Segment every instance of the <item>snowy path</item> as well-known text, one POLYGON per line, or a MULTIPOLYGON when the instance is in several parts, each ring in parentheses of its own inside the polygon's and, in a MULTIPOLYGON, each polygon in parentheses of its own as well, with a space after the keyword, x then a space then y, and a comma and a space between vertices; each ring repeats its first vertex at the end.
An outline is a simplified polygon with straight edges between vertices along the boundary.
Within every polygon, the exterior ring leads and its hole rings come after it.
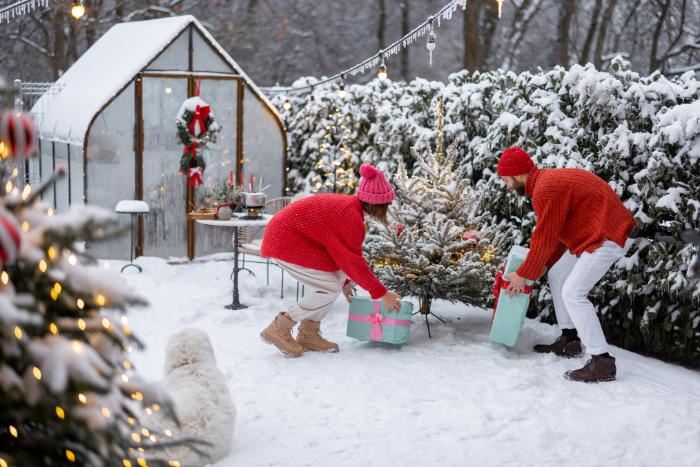
POLYGON ((139 258, 144 274, 127 274, 128 281, 151 300, 150 308, 133 310, 129 316, 135 332, 148 346, 145 352, 133 356, 139 372, 150 379, 161 379, 165 344, 170 333, 185 327, 201 327, 210 333, 219 365, 229 382, 238 410, 233 452, 216 467, 243 466, 531 466, 565 465, 582 466, 700 466, 700 374, 616 348, 612 352, 618 359, 618 382, 594 385, 569 382, 561 377, 563 371, 581 366, 583 359, 566 360, 529 352, 534 342, 550 340, 558 334, 554 327, 528 320, 516 350, 489 343, 490 312, 439 302, 432 309, 453 323, 433 327, 433 339, 429 341, 425 326, 415 318, 411 343, 400 350, 345 338, 346 304, 340 298, 324 324, 325 336, 341 344, 340 354, 308 354, 298 360, 287 359, 259 340, 258 333, 295 294, 296 283, 286 276, 286 301, 279 300, 279 270, 271 270, 273 286, 265 287, 263 266, 257 266, 259 280, 242 273, 242 301, 252 308, 232 312, 222 307, 231 301, 230 262, 213 262, 172 266, 157 258, 139 258))

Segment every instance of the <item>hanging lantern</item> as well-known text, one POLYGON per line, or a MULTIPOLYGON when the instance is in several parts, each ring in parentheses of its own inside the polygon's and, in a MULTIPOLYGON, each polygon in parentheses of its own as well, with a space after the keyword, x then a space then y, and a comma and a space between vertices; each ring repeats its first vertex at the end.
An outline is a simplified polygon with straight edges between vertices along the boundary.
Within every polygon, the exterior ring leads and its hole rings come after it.
POLYGON ((85 7, 82 0, 74 0, 71 9, 71 14, 75 19, 79 19, 84 16, 85 12, 85 7))
POLYGON ((429 63, 432 67, 432 54, 436 47, 436 35, 432 28, 428 36, 428 40, 426 45, 427 49, 429 52, 429 63))
POLYGON ((387 69, 384 58, 384 56, 382 53, 382 61, 379 68, 378 76, 379 80, 383 81, 387 79, 388 75, 387 69))
POLYGON ((26 159, 35 152, 38 147, 38 130, 32 118, 25 114, 16 110, 8 109, 0 114, 0 158, 26 159))

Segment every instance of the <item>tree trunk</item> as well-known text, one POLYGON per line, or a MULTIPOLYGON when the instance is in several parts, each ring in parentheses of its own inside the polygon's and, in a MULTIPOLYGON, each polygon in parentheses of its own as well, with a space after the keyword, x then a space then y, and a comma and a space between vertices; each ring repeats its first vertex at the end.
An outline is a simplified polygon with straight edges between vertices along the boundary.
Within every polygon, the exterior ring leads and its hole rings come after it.
MULTIPOLYGON (((401 4, 401 37, 405 36, 410 31, 409 12, 409 0, 404 0, 401 4)), ((408 82, 410 78, 409 75, 409 67, 410 63, 409 48, 404 48, 401 52, 400 62, 402 78, 408 82)))
POLYGON ((65 52, 66 40, 66 35, 64 27, 64 21, 66 14, 64 10, 65 6, 66 5, 60 4, 54 7, 52 21, 52 28, 54 36, 53 40, 52 49, 53 56, 52 59, 52 70, 53 80, 56 81, 66 69, 66 56, 65 52))
POLYGON ((598 19, 601 7, 602 7, 602 0, 596 0, 595 5, 591 14, 591 20, 589 28, 586 37, 579 61, 580 65, 585 65, 587 63, 588 59, 593 43, 598 26, 598 19))
POLYGON ((430 312, 432 297, 428 296, 421 296, 420 299, 420 305, 419 312, 424 315, 426 315, 430 312))
POLYGON ((594 58, 594 64, 597 69, 601 69, 602 65, 602 56, 603 54, 608 26, 611 22, 617 4, 617 0, 608 0, 608 3, 601 21, 597 40, 594 58))
POLYGON ((666 0, 664 4, 661 5, 661 13, 653 33, 650 54, 650 67, 649 72, 652 73, 659 67, 660 63, 658 56, 658 45, 661 35, 663 29, 663 25, 667 17, 670 5, 670 0, 666 0))
POLYGON ((464 68, 470 71, 474 71, 478 69, 479 63, 479 20, 481 5, 481 0, 472 0, 468 2, 463 14, 463 35, 464 49, 463 64, 464 68))
POLYGON ((479 50, 477 68, 482 70, 487 64, 487 60, 491 55, 491 49, 499 21, 497 6, 495 2, 488 2, 485 6, 485 11, 483 21, 480 18, 479 41, 479 50))
POLYGON ((571 22, 576 9, 576 5, 575 0, 564 0, 559 23, 559 41, 561 45, 559 62, 563 67, 568 67, 570 60, 569 41, 571 22))
POLYGON ((385 0, 379 0, 378 28, 377 35, 379 48, 384 50, 385 44, 385 35, 386 13, 386 9, 385 0))

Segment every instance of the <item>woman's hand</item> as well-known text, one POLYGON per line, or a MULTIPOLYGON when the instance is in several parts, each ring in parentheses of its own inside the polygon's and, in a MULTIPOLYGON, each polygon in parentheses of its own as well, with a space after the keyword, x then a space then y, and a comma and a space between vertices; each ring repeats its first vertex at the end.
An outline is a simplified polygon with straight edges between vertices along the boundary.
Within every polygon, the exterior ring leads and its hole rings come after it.
POLYGON ((387 292, 381 299, 389 311, 393 311, 398 312, 401 306, 400 299, 399 295, 393 292, 387 292))
POLYGON ((348 303, 351 303, 351 299, 355 294, 356 296, 356 285, 351 282, 347 282, 342 288, 342 292, 344 296, 348 303))

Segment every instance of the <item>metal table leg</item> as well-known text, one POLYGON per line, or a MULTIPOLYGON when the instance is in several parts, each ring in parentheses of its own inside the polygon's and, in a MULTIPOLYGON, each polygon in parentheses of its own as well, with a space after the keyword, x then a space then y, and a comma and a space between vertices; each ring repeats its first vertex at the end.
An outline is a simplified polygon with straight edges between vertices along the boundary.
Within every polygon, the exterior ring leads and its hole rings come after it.
POLYGON ((133 263, 134 243, 134 233, 133 222, 135 214, 132 213, 130 217, 131 217, 131 222, 130 226, 131 234, 130 260, 130 263, 122 267, 120 272, 122 272, 129 267, 137 268, 140 274, 142 272, 142 268, 138 265, 133 263))
POLYGON ((240 269, 238 265, 238 246, 239 248, 238 239, 238 227, 234 227, 234 258, 233 281, 233 290, 232 303, 224 307, 227 309, 234 310, 247 308, 248 306, 240 303, 239 299, 238 278, 238 274, 240 269))

